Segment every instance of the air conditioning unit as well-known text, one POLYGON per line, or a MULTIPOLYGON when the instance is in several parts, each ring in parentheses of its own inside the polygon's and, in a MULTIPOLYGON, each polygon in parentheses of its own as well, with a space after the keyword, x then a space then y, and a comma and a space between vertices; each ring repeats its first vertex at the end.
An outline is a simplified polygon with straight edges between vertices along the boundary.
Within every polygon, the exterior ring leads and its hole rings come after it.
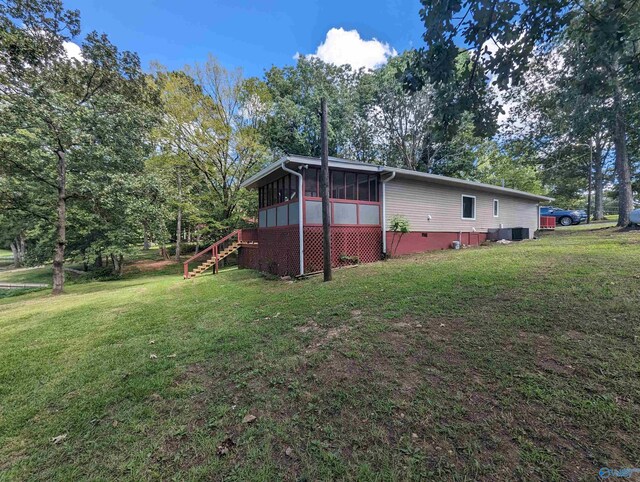
POLYGON ((512 234, 511 236, 511 240, 515 241, 519 241, 527 239, 529 239, 529 229, 527 228, 517 227, 519 228, 512 228, 511 230, 512 234))
POLYGON ((489 229, 487 235, 487 239, 494 241, 502 240, 519 241, 526 239, 529 239, 529 229, 527 228, 517 227, 519 228, 511 228, 489 229))

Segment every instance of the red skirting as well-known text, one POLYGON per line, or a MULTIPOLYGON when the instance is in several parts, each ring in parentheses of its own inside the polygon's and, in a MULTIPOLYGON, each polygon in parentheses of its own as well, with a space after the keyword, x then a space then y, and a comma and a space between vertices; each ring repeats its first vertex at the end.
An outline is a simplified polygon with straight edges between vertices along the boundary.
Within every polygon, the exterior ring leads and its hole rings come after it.
POLYGON ((387 232, 387 252, 392 255, 402 255, 422 252, 434 250, 450 249, 453 241, 460 240, 463 245, 477 246, 486 240, 487 234, 483 233, 464 232, 460 233, 454 232, 411 232, 404 234, 387 232))
MULTIPOLYGON (((258 246, 245 246, 240 249, 238 263, 241 268, 249 268, 281 276, 294 276, 299 275, 298 225, 257 229, 252 238, 258 242, 258 246)), ((376 226, 331 226, 332 260, 333 267, 372 262, 380 260, 382 253, 382 230, 376 226)), ((487 233, 458 232, 411 232, 402 235, 387 231, 387 252, 392 255, 402 255, 433 250, 450 249, 453 241, 458 240, 465 245, 477 246, 486 240, 487 233)), ((322 226, 304 226, 305 273, 321 272, 323 265, 322 238, 322 226)))
POLYGON ((238 267, 241 268, 258 269, 259 264, 258 263, 258 245, 250 246, 245 246, 240 247, 238 251, 238 267))
MULTIPOLYGON (((382 251, 382 237, 381 228, 377 226, 331 226, 331 250, 332 266, 337 267, 377 261, 381 259, 382 251)), ((304 234, 305 273, 311 273, 321 271, 323 267, 322 226, 305 226, 304 234)))

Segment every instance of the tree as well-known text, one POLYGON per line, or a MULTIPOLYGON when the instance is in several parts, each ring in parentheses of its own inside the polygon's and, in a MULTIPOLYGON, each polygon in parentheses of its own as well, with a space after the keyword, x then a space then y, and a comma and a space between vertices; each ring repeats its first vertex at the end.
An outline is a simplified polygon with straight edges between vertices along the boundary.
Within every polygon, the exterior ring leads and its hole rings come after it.
POLYGON ((244 79, 240 70, 230 71, 219 64, 215 58, 210 57, 205 64, 189 67, 183 72, 167 72, 159 66, 156 76, 156 82, 161 91, 161 98, 164 110, 163 121, 156 131, 155 136, 161 150, 166 153, 183 157, 198 171, 211 195, 214 202, 216 220, 228 226, 236 224, 242 215, 243 197, 249 195, 240 188, 242 182, 264 165, 269 155, 262 141, 260 128, 265 121, 268 109, 268 96, 263 84, 253 79, 244 79))
POLYGON ((167 208, 171 210, 175 228, 175 260, 180 262, 182 238, 184 230, 188 233, 191 229, 204 222, 207 217, 206 211, 208 204, 204 198, 201 177, 199 172, 183 154, 173 154, 169 152, 160 154, 152 157, 146 162, 145 168, 148 173, 152 173, 156 178, 163 180, 164 188, 167 204, 167 208))
POLYGON ((565 35, 552 51, 533 60, 523 81, 520 85, 511 89, 505 96, 511 105, 511 115, 504 133, 519 144, 529 143, 527 156, 536 162, 546 183, 553 187, 553 195, 569 205, 582 201, 582 194, 588 187, 588 180, 592 177, 595 190, 595 208, 594 219, 602 219, 604 215, 603 204, 605 182, 609 176, 612 123, 610 107, 612 100, 606 89, 594 89, 592 83, 593 77, 589 59, 585 59, 584 45, 565 35))
POLYGON ((143 141, 152 119, 149 115, 149 95, 137 56, 129 52, 119 52, 104 35, 90 32, 82 44, 82 58, 72 59, 65 55, 63 43, 79 33, 79 12, 65 10, 59 0, 36 0, 32 2, 6 1, 0 3, 0 22, 3 28, 0 38, 0 102, 3 121, 0 130, 1 175, 18 179, 33 192, 33 186, 38 186, 42 202, 55 209, 55 244, 53 258, 53 294, 63 293, 65 250, 67 242, 67 203, 77 197, 91 196, 93 187, 88 180, 110 171, 125 172, 140 167, 148 145, 143 141))
POLYGON ((376 142, 381 144, 381 161, 388 165, 394 165, 412 170, 419 170, 421 161, 425 160, 426 170, 430 170, 437 148, 427 154, 427 144, 435 128, 435 94, 433 88, 427 83, 418 90, 406 90, 398 77, 406 69, 411 53, 405 53, 402 57, 391 59, 387 65, 373 74, 376 90, 373 100, 369 107, 370 122, 376 135, 376 142))
POLYGON ((372 157, 368 147, 370 139, 362 117, 355 116, 358 109, 363 113, 371 93, 366 91, 364 84, 362 89, 358 89, 361 79, 367 75, 364 71, 353 72, 348 65, 336 66, 314 58, 299 57, 295 66, 288 66, 283 68, 273 67, 265 73, 265 83, 273 103, 272 113, 265 124, 264 135, 268 146, 276 153, 286 153, 320 157, 320 124, 319 107, 321 97, 326 98, 329 111, 328 135, 329 139, 329 155, 334 156, 355 157, 361 160, 370 160, 372 157), (355 132, 363 135, 363 139, 356 137, 355 132))
POLYGON ((426 30, 424 36, 427 46, 424 52, 424 63, 433 78, 445 81, 451 78, 455 69, 455 60, 461 47, 473 52, 472 75, 483 75, 479 67, 484 67, 485 81, 489 81, 488 75, 492 75, 496 85, 505 90, 522 82, 534 57, 553 49, 555 40, 564 34, 580 36, 587 44, 586 57, 592 64, 591 72, 598 74, 599 80, 593 84, 610 89, 612 97, 611 111, 613 122, 612 129, 616 155, 616 170, 619 187, 619 214, 618 225, 625 226, 629 223, 629 213, 633 206, 630 163, 627 151, 627 121, 629 102, 637 91, 637 75, 640 60, 636 46, 638 35, 640 12, 633 0, 608 0, 577 2, 570 0, 551 0, 544 2, 525 0, 519 3, 490 0, 443 2, 436 0, 423 0, 421 14, 426 30))

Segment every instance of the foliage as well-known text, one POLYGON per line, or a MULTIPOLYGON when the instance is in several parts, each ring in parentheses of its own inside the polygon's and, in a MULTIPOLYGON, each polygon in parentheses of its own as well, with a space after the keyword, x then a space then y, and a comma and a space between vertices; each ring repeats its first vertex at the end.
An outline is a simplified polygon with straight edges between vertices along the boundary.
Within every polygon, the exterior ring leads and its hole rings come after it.
POLYGON ((477 152, 477 165, 474 175, 474 179, 480 182, 496 185, 501 185, 509 188, 537 194, 544 194, 545 190, 542 185, 538 171, 532 164, 522 160, 514 153, 510 151, 509 146, 501 146, 497 141, 489 140, 481 144, 477 152))
MULTIPOLYGON (((36 241, 51 248, 54 261, 54 294, 63 291, 63 270, 68 235, 78 235, 71 223, 74 219, 86 221, 86 212, 82 212, 83 201, 95 199, 95 194, 110 188, 111 174, 140 173, 149 148, 147 135, 153 122, 153 91, 149 90, 136 55, 129 52, 121 52, 103 35, 92 32, 82 41, 82 58, 68 58, 62 45, 80 30, 78 12, 64 10, 60 1, 39 1, 32 2, 3 2, 0 17, 5 28, 1 34, 0 105, 3 121, 0 127, 0 153, 3 159, 0 176, 12 179, 3 195, 11 207, 24 215, 38 214, 40 220, 36 241)), ((99 228, 124 234, 122 227, 105 224, 99 228)), ((139 196, 131 191, 128 196, 139 196)))
MULTIPOLYGON (((444 3, 437 0, 422 0, 423 8, 420 13, 426 28, 424 36, 427 46, 423 53, 423 64, 434 82, 452 83, 460 47, 472 51, 471 78, 481 77, 485 83, 493 82, 503 90, 525 83, 533 59, 553 53, 559 42, 568 40, 574 48, 565 50, 564 63, 561 68, 570 74, 570 83, 579 88, 577 93, 596 99, 595 110, 577 102, 578 107, 587 120, 594 111, 600 120, 608 118, 611 141, 615 145, 616 167, 619 195, 619 225, 628 225, 630 211, 633 207, 633 155, 628 154, 628 136, 629 116, 636 116, 640 59, 637 54, 637 40, 640 29, 640 11, 633 0, 612 1, 608 0, 588 1, 553 0, 545 2, 527 0, 517 3, 485 0, 444 3)), ((577 91, 569 89, 559 92, 572 94, 575 100, 577 91)), ((557 110, 561 112, 568 106, 559 104, 557 110)), ((596 129, 602 129, 602 122, 595 122, 596 129)), ((585 126, 585 122, 574 122, 573 125, 585 126)), ((568 134, 571 128, 566 126, 562 129, 568 134)))
POLYGON ((158 65, 155 82, 160 90, 164 113, 162 122, 155 132, 156 142, 164 154, 188 163, 199 175, 210 196, 210 206, 214 209, 213 219, 228 229, 239 223, 249 207, 255 205, 255 194, 241 190, 240 184, 263 166, 268 157, 267 149, 262 145, 260 127, 265 123, 269 101, 267 93, 262 84, 254 79, 244 79, 240 70, 230 71, 223 67, 214 57, 210 56, 205 64, 188 67, 182 72, 168 72, 158 65))
POLYGON ((401 215, 394 215, 390 221, 389 225, 389 229, 395 233, 401 233, 405 234, 410 232, 410 225, 409 220, 405 217, 401 215))

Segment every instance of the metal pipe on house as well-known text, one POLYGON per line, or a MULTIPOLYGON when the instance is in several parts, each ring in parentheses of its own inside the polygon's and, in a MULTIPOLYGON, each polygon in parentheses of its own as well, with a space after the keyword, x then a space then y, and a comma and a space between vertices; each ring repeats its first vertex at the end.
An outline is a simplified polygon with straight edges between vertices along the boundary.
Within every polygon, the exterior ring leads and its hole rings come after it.
POLYGON ((386 220, 386 183, 395 178, 396 172, 394 171, 389 178, 385 179, 381 177, 382 191, 382 234, 383 254, 386 258, 387 251, 386 232, 387 231, 386 226, 387 221, 386 220))
MULTIPOLYGON (((300 276, 304 275, 304 245, 303 214, 303 175, 285 166, 286 161, 284 159, 281 163, 281 168, 285 171, 298 177, 298 199, 299 233, 299 250, 300 276)), ((304 169, 304 166, 300 167, 304 169)))

